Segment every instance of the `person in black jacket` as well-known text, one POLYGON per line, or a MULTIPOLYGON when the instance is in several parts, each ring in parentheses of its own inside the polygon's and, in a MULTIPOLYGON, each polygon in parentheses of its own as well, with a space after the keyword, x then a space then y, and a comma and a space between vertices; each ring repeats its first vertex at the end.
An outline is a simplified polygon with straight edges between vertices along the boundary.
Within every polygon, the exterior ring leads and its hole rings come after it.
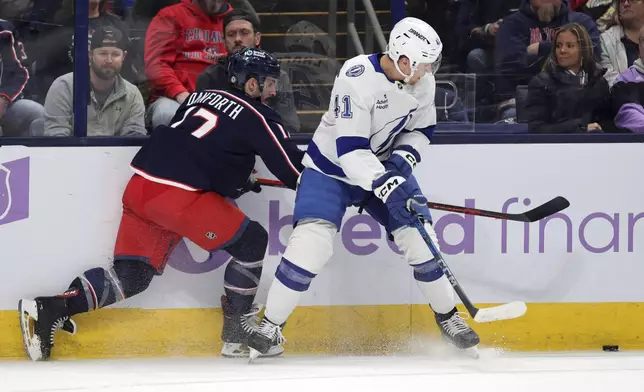
MULTIPOLYGON (((456 31, 461 49, 467 53, 466 72, 477 74, 477 78, 486 74, 492 74, 494 70, 494 46, 496 34, 505 17, 518 10, 523 0, 464 0, 458 10, 456 31)), ((486 93, 492 92, 487 83, 480 83, 479 92, 486 93)))
MULTIPOLYGON (((224 22, 224 44, 229 55, 237 52, 246 47, 259 47, 261 38, 260 27, 260 21, 245 11, 236 9, 226 15, 224 22)), ((265 103, 272 107, 282 118, 285 128, 290 132, 299 132, 300 124, 295 105, 292 88, 288 74, 282 71, 279 82, 279 91, 276 97, 265 103)), ((213 89, 225 89, 229 82, 227 72, 229 56, 222 56, 216 64, 210 66, 199 75, 196 84, 196 90, 213 89)))
POLYGON ((609 93, 608 83, 603 77, 605 70, 597 64, 590 35, 582 24, 573 23, 564 26, 556 32, 553 41, 555 42, 541 72, 532 79, 528 86, 528 94, 525 109, 525 118, 529 125, 530 132, 543 133, 568 133, 601 131, 605 128, 613 128, 610 118, 609 93))

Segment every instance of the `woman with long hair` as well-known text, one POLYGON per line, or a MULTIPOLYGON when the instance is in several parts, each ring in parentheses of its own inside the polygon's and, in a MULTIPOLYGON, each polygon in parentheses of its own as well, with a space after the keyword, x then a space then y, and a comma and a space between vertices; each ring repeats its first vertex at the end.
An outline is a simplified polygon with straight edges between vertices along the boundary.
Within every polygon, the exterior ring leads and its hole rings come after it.
POLYGON ((574 23, 561 27, 555 34, 552 50, 541 72, 531 80, 528 86, 528 95, 525 110, 525 118, 529 124, 529 132, 544 133, 567 133, 600 131, 604 128, 612 128, 610 114, 608 82, 603 78, 605 70, 599 66, 594 55, 592 42, 586 29, 582 25, 574 23))

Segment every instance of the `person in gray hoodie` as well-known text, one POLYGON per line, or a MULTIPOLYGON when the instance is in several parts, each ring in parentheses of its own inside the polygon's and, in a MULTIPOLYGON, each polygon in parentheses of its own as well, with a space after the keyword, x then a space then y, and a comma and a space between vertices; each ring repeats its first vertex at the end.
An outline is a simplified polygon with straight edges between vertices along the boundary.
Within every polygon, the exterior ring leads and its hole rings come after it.
POLYGON ((640 57, 625 71, 618 75, 611 90, 611 101, 613 110, 616 114, 614 121, 616 126, 622 130, 640 133, 644 133, 644 59, 644 26, 639 31, 639 51, 640 57))
MULTIPOLYGON (((114 27, 110 26, 99 29, 92 35, 89 60, 90 64, 90 97, 87 108, 88 112, 87 136, 143 136, 147 134, 145 127, 145 109, 143 99, 139 90, 132 84, 121 77, 120 72, 126 55, 127 37, 119 30, 114 27)), ((72 136, 74 127, 73 120, 73 73, 68 73, 55 80, 48 92, 45 102, 45 111, 44 132, 45 136, 72 136)))

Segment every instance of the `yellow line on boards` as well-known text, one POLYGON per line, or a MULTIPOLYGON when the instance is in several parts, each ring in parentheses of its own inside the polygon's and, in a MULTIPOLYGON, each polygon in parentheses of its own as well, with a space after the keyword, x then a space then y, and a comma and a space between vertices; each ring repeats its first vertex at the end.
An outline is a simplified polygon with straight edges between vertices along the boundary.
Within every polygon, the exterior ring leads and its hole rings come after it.
MULTIPOLYGON (((203 356, 219 355, 222 317, 220 309, 143 309, 122 308, 102 310, 74 317, 78 327, 77 335, 71 336, 63 332, 57 333, 52 359, 138 357, 203 356)), ((299 307, 291 317, 284 332, 287 339, 286 352, 291 354, 380 355, 415 353, 428 347, 418 342, 441 344, 432 311, 425 305, 381 305, 377 306, 329 306, 299 307)), ((518 351, 601 350, 603 345, 618 345, 621 350, 644 349, 644 335, 641 330, 644 320, 644 303, 529 303, 526 315, 519 319, 479 324, 470 320, 470 324, 481 336, 481 346, 518 351)), ((21 337, 17 311, 0 311, 0 360, 25 358, 21 337)))

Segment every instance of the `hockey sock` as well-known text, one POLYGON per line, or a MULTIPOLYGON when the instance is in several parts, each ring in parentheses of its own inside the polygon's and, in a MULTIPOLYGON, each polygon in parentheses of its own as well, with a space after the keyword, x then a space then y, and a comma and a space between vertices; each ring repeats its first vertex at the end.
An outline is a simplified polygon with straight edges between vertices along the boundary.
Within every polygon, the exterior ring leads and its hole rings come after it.
POLYGON ((433 260, 417 265, 412 266, 414 269, 414 277, 429 304, 436 313, 448 313, 453 310, 456 304, 453 287, 436 262, 433 260))
POLYGON ((232 312, 238 314, 242 314, 248 311, 252 306, 257 291, 261 276, 263 265, 263 261, 249 262, 243 262, 233 258, 228 264, 225 271, 224 280, 224 287, 232 312))
POLYGON ((273 323, 277 325, 282 325, 294 310, 298 303, 302 293, 308 289, 312 280, 316 275, 297 266, 285 258, 282 258, 281 262, 276 271, 276 277, 271 286, 268 294, 265 313, 265 317, 273 323))
POLYGON ((114 262, 114 267, 107 270, 102 268, 94 268, 86 271, 74 280, 65 294, 67 298, 67 305, 70 315, 87 312, 105 307, 135 295, 145 290, 154 276, 154 268, 141 261, 122 260, 114 262))

